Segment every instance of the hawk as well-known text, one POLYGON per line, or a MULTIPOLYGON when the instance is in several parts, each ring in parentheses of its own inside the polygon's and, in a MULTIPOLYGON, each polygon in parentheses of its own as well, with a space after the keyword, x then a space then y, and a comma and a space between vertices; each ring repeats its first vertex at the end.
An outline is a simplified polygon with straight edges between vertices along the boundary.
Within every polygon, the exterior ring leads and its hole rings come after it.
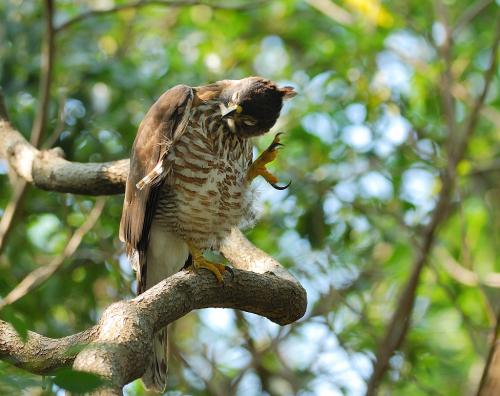
MULTIPOLYGON (((137 274, 138 295, 192 262, 194 269, 205 268, 212 272, 219 282, 223 281, 222 274, 227 268, 204 258, 203 251, 217 250, 232 228, 247 222, 252 214, 252 199, 249 187, 252 180, 260 174, 277 189, 287 188, 276 185, 278 179, 265 168, 276 156, 276 150, 280 144, 278 133, 269 148, 256 160, 252 161, 253 148, 251 138, 268 132, 278 119, 284 100, 296 95, 292 87, 279 87, 271 81, 260 77, 250 77, 239 80, 225 80, 198 87, 178 85, 165 92, 152 106, 141 123, 133 145, 120 228, 120 239, 126 244, 126 251, 137 274)), ((154 336, 152 355, 142 378, 146 387, 160 391, 165 390, 167 369, 166 328, 154 336)))

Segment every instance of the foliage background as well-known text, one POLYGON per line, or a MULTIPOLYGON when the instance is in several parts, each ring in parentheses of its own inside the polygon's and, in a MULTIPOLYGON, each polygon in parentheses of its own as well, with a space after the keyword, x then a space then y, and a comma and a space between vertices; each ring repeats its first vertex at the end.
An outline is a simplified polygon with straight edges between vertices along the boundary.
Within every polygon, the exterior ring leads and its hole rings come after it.
MULTIPOLYGON (((403 1, 354 0, 265 1, 261 2, 196 2, 188 7, 142 6, 83 20, 57 32, 48 117, 42 140, 63 148, 69 160, 99 162, 127 157, 139 123, 154 99, 177 82, 196 86, 210 81, 258 74, 295 87, 300 94, 286 106, 275 131, 285 131, 286 146, 273 166, 282 181, 292 180, 292 187, 284 193, 260 183, 262 218, 247 235, 258 246, 284 263, 308 290, 309 306, 306 316, 296 324, 282 328, 254 315, 213 308, 191 314, 176 323, 169 381, 173 394, 212 395, 360 395, 366 391, 374 360, 409 277, 440 194, 443 170, 450 162, 450 145, 457 141, 485 81, 499 4, 483 0, 403 1), (447 37, 452 37, 452 48, 446 53, 447 37)), ((477 390, 498 312, 500 212, 499 73, 498 68, 464 157, 457 165, 456 188, 446 204, 451 215, 440 224, 420 275, 409 334, 392 357, 382 384, 383 394, 412 395, 468 395, 477 390)), ((133 277, 117 236, 123 196, 108 197, 104 211, 77 250, 47 282, 0 312, 1 318, 54 338, 91 327, 111 302, 133 296, 133 277)), ((6 296, 28 273, 61 254, 75 229, 81 226, 93 206, 94 198, 26 189, 0 257, 0 296, 6 296)), ((44 24, 43 1, 9 0, 0 3, 0 82, 12 122, 28 139, 37 110, 44 24)), ((0 361, 0 394, 56 394, 59 389, 49 377, 42 379, 0 361)), ((104 9, 130 3, 118 0, 56 0, 55 26, 91 9, 104 9)), ((0 208, 6 209, 15 193, 7 175, 7 164, 0 161, 0 208)), ((146 395, 138 380, 127 387, 127 395, 146 395)), ((260 151, 270 143, 271 134, 255 141, 260 151)))

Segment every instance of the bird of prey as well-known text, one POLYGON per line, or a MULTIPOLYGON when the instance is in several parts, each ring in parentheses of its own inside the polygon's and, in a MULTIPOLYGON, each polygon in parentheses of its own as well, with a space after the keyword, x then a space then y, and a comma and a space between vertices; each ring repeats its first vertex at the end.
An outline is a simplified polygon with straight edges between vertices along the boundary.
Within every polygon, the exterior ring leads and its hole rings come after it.
MULTIPOLYGON (((222 275, 227 267, 207 260, 203 255, 204 250, 217 250, 232 228, 240 226, 252 216, 252 195, 249 187, 252 180, 260 175, 277 189, 287 188, 278 186, 276 177, 265 168, 276 156, 276 150, 280 145, 279 134, 257 160, 252 160, 253 148, 251 138, 268 132, 278 119, 284 100, 296 95, 292 87, 279 87, 271 81, 260 77, 250 77, 239 80, 225 80, 198 87, 178 85, 165 92, 152 106, 139 126, 132 150, 120 228, 120 239, 125 242, 127 253, 137 274, 137 286, 139 294, 178 271, 190 262, 195 269, 204 268, 212 272, 219 283, 223 281, 222 275)), ((162 392, 166 385, 167 357, 166 328, 154 336, 152 355, 142 379, 146 387, 162 392)))

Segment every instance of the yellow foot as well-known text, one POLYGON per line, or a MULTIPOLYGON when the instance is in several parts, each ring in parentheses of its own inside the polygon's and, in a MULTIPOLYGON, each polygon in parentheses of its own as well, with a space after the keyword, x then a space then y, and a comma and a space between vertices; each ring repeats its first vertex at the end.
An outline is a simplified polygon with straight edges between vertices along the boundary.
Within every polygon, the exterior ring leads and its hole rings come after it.
POLYGON ((253 162, 248 170, 246 178, 249 183, 255 178, 260 175, 274 188, 280 190, 284 190, 290 186, 291 182, 284 186, 277 186, 278 179, 271 173, 266 169, 266 165, 273 161, 277 156, 277 151, 279 147, 284 145, 280 141, 280 135, 283 133, 278 133, 269 147, 253 162))
POLYGON ((188 243, 189 249, 191 253, 193 261, 193 266, 196 271, 201 268, 206 269, 213 273, 217 279, 220 284, 224 282, 222 274, 226 271, 230 272, 232 277, 234 277, 234 274, 231 268, 225 265, 217 263, 212 262, 208 260, 203 256, 202 252, 191 243, 188 243))

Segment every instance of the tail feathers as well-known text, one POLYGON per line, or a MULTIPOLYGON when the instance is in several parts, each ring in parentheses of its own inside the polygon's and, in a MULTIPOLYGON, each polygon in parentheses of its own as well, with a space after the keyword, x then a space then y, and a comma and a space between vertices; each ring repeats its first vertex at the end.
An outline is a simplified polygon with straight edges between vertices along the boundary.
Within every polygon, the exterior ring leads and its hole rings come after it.
POLYGON ((142 377, 142 381, 147 389, 160 393, 165 392, 167 383, 168 365, 168 328, 164 328, 155 334, 153 342, 153 352, 150 360, 147 364, 146 369, 142 377))
MULTIPOLYGON (((180 270, 184 265, 189 256, 189 251, 185 242, 174 234, 165 230, 161 225, 153 221, 151 228, 150 238, 147 251, 145 255, 139 255, 138 276, 139 293, 143 292, 163 280, 180 270)), ((142 380, 146 388, 158 392, 165 392, 167 381, 168 359, 168 349, 167 328, 163 328, 154 335, 152 353, 143 375, 142 380)))

